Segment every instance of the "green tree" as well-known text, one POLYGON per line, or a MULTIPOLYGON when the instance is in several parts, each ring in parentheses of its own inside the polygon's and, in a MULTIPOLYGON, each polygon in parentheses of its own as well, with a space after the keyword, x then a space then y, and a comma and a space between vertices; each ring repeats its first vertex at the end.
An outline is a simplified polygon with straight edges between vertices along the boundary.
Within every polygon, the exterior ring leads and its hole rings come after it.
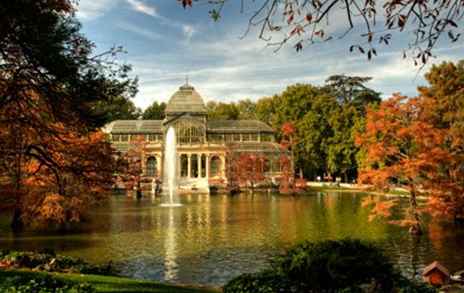
POLYGON ((166 103, 163 102, 159 103, 155 100, 152 105, 151 105, 143 112, 142 119, 147 120, 160 120, 164 119, 165 115, 166 103))
MULTIPOLYGON (((306 84, 297 84, 288 87, 284 92, 271 98, 265 98, 257 102, 257 117, 268 123, 275 129, 279 131, 284 123, 290 122, 296 127, 294 152, 295 158, 295 169, 303 169, 305 176, 311 177, 322 174, 327 171, 327 166, 326 162, 328 141, 326 140, 332 135, 328 120, 333 110, 339 106, 336 100, 326 89, 306 84)), ((280 140, 281 135, 278 131, 278 137, 280 140)))
POLYGON ((256 103, 252 101, 249 99, 243 99, 245 100, 241 100, 236 103, 236 106, 239 112, 239 119, 248 120, 252 120, 256 119, 256 103))
POLYGON ((373 78, 369 77, 352 76, 340 75, 333 75, 326 79, 326 85, 331 92, 337 97, 338 101, 342 104, 353 104, 360 111, 364 111, 365 106, 371 103, 376 103, 380 102, 381 98, 379 93, 367 87, 366 87, 365 83, 369 82, 373 78))
POLYGON ((108 51, 97 54, 93 53, 95 45, 80 33, 80 23, 74 18, 73 7, 71 1, 63 0, 47 0, 43 1, 22 0, 18 1, 7 1, 0 6, 0 94, 2 98, 0 102, 0 108, 19 99, 28 99, 28 91, 34 91, 51 111, 50 121, 59 121, 81 130, 94 129, 103 125, 108 122, 106 113, 98 108, 100 102, 110 102, 112 98, 119 96, 129 97, 135 95, 137 82, 127 77, 131 66, 124 65, 119 67, 113 60, 121 48, 112 48, 108 51))
POLYGON ((346 183, 351 179, 356 178, 357 163, 356 156, 359 150, 354 141, 354 127, 358 120, 363 120, 364 118, 360 116, 355 107, 351 105, 339 107, 338 111, 334 111, 329 119, 329 123, 333 134, 329 139, 327 153, 327 166, 330 173, 343 176, 346 183))
POLYGON ((240 115, 240 113, 239 109, 235 103, 229 103, 219 102, 209 101, 206 106, 208 114, 208 118, 211 119, 220 119, 235 120, 239 119, 240 115))
POLYGON ((339 109, 339 105, 334 97, 322 91, 319 94, 312 97, 312 104, 303 117, 297 123, 297 140, 299 143, 296 157, 297 167, 303 168, 305 176, 313 177, 330 173, 330 171, 327 163, 330 141, 333 136, 333 132, 329 120, 334 113, 339 109))
POLYGON ((269 125, 274 125, 273 121, 272 121, 274 114, 276 111, 274 101, 275 103, 274 97, 266 97, 259 99, 256 103, 256 117, 257 119, 266 123, 269 125))
POLYGON ((101 112, 105 113, 106 117, 105 121, 124 120, 132 120, 137 119, 142 115, 140 108, 137 108, 131 100, 126 97, 122 96, 112 97, 109 101, 102 102, 98 104, 101 112))

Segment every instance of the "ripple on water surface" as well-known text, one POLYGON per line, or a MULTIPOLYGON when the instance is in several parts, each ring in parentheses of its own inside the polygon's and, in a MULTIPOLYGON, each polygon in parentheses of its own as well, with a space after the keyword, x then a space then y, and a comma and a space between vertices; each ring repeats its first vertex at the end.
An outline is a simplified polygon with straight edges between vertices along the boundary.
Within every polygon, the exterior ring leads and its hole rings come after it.
POLYGON ((0 230, 0 248, 29 249, 52 248, 64 254, 81 257, 93 262, 114 261, 126 276, 181 283, 215 285, 221 285, 238 274, 256 271, 267 266, 269 258, 295 243, 305 240, 339 239, 349 237, 374 241, 383 247, 405 274, 417 276, 423 266, 434 260, 439 260, 452 270, 464 268, 464 254, 458 253, 464 246, 464 231, 432 224, 428 226, 428 234, 418 239, 411 238, 404 228, 391 225, 384 220, 368 221, 368 211, 360 206, 363 195, 351 193, 337 193, 323 194, 319 193, 296 197, 269 195, 265 194, 230 196, 199 196, 190 195, 181 197, 182 206, 173 208, 161 207, 159 200, 146 199, 139 201, 121 196, 113 198, 109 204, 92 212, 91 220, 83 225, 81 232, 63 235, 26 234, 13 236, 5 227, 0 230))

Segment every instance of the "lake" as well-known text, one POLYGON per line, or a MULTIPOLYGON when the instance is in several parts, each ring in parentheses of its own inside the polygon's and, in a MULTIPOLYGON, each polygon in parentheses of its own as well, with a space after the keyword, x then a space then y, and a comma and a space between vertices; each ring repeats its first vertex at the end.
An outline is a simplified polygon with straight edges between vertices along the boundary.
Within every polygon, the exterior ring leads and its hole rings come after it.
POLYGON ((439 260, 452 271, 464 268, 464 229, 457 229, 453 226, 443 226, 429 220, 426 226, 427 232, 420 238, 411 237, 405 228, 390 224, 385 218, 368 222, 369 211, 361 206, 361 201, 365 194, 335 192, 331 193, 310 193, 296 197, 267 194, 242 194, 237 196, 217 195, 188 195, 180 197, 184 206, 173 208, 160 207, 159 199, 145 198, 139 201, 123 196, 115 196, 106 204, 93 210, 88 221, 82 224, 81 231, 67 234, 47 233, 25 233, 15 236, 8 230, 5 219, 0 227, 0 248, 35 250, 46 248, 53 249, 59 253, 82 258, 90 262, 101 263, 112 261, 120 268, 123 274, 132 277, 177 283, 219 286, 241 273, 254 272, 267 266, 269 258, 295 243, 306 240, 338 239, 348 237, 372 241, 382 247, 407 277, 418 277, 422 268, 434 260, 439 260))

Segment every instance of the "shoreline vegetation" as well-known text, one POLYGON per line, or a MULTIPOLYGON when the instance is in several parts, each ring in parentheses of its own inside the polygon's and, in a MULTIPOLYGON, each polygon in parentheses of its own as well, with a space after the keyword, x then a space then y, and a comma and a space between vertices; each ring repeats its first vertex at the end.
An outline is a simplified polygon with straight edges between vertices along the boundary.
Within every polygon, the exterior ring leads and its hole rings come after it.
POLYGON ((80 259, 56 254, 52 251, 42 252, 0 251, 0 292, 11 293, 24 292, 41 293, 74 292, 78 293, 115 292, 146 292, 211 293, 215 292, 234 293, 308 292, 397 292, 436 292, 435 289, 415 280, 409 280, 399 273, 381 249, 370 243, 353 239, 334 240, 314 242, 305 241, 292 247, 283 254, 274 256, 270 261, 270 268, 250 274, 242 274, 230 280, 221 288, 202 286, 183 285, 136 279, 120 276, 111 262, 106 265, 94 265, 80 259), (347 271, 346 266, 355 269, 347 271))
POLYGON ((220 292, 219 288, 192 285, 176 284, 146 280, 142 280, 120 275, 111 262, 105 265, 97 265, 91 264, 79 258, 74 258, 62 255, 58 255, 51 251, 44 252, 10 251, 0 251, 0 292, 39 292, 43 293, 52 292, 77 292, 82 293, 105 292, 154 292, 161 293, 168 292, 191 293, 197 293, 220 292))
MULTIPOLYGON (((0 289, 10 292, 17 292, 12 289, 6 288, 1 287, 6 283, 9 284, 28 286, 31 282, 40 284, 44 280, 56 280, 68 285, 77 285, 85 289, 84 284, 90 285, 93 289, 87 289, 79 291, 69 291, 72 292, 100 292, 104 293, 117 292, 164 293, 172 293, 176 292, 183 293, 208 293, 221 292, 220 288, 215 288, 186 285, 172 285, 167 283, 116 276, 69 273, 57 273, 36 271, 25 269, 0 269, 0 289), (18 279, 22 284, 18 284, 18 279)), ((25 291, 28 292, 35 292, 33 291, 25 291)))

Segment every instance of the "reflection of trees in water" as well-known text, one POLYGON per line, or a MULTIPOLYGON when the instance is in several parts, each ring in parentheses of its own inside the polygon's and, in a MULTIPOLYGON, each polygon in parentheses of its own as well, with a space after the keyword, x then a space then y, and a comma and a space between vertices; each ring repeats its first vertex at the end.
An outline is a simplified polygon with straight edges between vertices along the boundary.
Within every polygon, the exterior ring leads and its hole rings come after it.
POLYGON ((411 268, 411 274, 410 278, 413 279, 419 276, 421 274, 418 272, 419 258, 418 250, 420 246, 421 237, 417 237, 416 235, 411 235, 411 260, 410 264, 411 268))
POLYGON ((314 241, 330 238, 334 239, 348 236, 375 241, 387 250, 387 254, 400 266, 407 277, 419 275, 423 266, 436 259, 452 270, 461 269, 464 265, 464 254, 458 252, 464 245, 464 229, 461 233, 452 227, 428 225, 429 234, 414 242, 405 228, 387 224, 387 220, 367 221, 369 210, 359 207, 362 196, 349 193, 322 193, 293 197, 289 196, 269 195, 208 196, 185 195, 182 199, 184 206, 176 209, 160 208, 157 201, 153 202, 149 199, 140 201, 124 197, 113 198, 110 205, 93 210, 93 221, 86 223, 86 232, 73 235, 47 235, 16 237, 4 242, 5 236, 0 235, 0 248, 40 249, 44 247, 50 247, 74 256, 79 256, 91 261, 119 261, 128 275, 146 278, 160 279, 169 278, 175 281, 187 282, 216 283, 242 271, 253 270, 266 264, 267 257, 283 247, 307 239, 314 241))

